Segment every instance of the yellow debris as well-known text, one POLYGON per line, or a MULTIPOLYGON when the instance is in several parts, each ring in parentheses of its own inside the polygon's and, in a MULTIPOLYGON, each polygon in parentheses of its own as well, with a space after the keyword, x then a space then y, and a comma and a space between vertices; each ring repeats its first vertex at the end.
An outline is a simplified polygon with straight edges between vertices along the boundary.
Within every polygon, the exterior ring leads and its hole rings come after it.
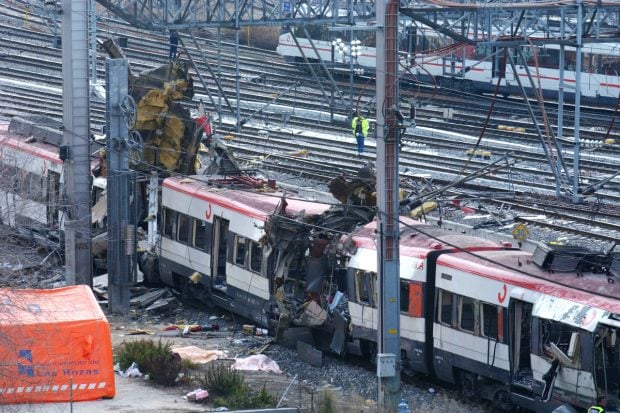
POLYGON ((234 138, 234 136, 232 135, 225 135, 223 138, 224 140, 229 141, 233 140, 234 138))
POLYGON ((522 127, 515 127, 514 130, 515 132, 524 133, 526 132, 526 129, 522 127))
POLYGON ((472 155, 476 157, 481 157, 487 159, 491 157, 492 156, 492 152, 487 150, 479 150, 467 149, 466 152, 467 155, 472 155))
POLYGON ((310 153, 309 150, 305 149, 301 149, 301 150, 296 151, 290 154, 292 156, 304 156, 309 154, 310 153))
POLYGON ((609 144, 609 145, 617 143, 616 142, 616 140, 612 138, 608 138, 604 140, 604 144, 609 144))
POLYGON ((437 202, 431 201, 426 201, 420 206, 414 209, 410 212, 410 216, 414 218, 419 218, 422 214, 423 213, 427 213, 432 211, 436 209, 438 205, 437 202))

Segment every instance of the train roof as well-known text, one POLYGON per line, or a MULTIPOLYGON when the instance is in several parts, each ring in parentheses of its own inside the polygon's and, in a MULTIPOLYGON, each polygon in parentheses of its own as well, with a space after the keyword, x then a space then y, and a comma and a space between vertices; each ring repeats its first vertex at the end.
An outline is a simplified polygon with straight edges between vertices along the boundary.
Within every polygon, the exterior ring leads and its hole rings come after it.
POLYGON ((600 308, 620 315, 620 283, 609 282, 606 276, 600 273, 552 272, 544 269, 535 264, 533 254, 525 251, 517 250, 485 250, 472 254, 465 252, 441 255, 436 264, 442 265, 506 283, 515 286, 589 306, 600 308))
MULTIPOLYGON (((462 234, 442 228, 437 226, 424 223, 405 217, 400 217, 400 253, 401 255, 425 258, 431 251, 461 249, 473 250, 488 249, 501 249, 506 247, 495 242, 478 237, 462 234)), ((376 249, 377 221, 373 221, 355 231, 352 235, 355 242, 358 247, 369 249, 376 249)))
POLYGON ((329 209, 330 205, 319 202, 297 199, 288 196, 285 192, 269 190, 245 189, 218 186, 206 181, 204 176, 192 176, 190 177, 173 177, 165 179, 163 183, 164 188, 191 196, 259 219, 264 220, 274 212, 284 197, 286 204, 284 213, 288 215, 302 215, 309 216, 321 214, 329 209))
POLYGON ((8 124, 0 124, 0 147, 9 147, 25 153, 29 153, 37 157, 56 163, 62 163, 58 154, 58 147, 55 145, 37 140, 29 136, 26 136, 11 132, 8 124))

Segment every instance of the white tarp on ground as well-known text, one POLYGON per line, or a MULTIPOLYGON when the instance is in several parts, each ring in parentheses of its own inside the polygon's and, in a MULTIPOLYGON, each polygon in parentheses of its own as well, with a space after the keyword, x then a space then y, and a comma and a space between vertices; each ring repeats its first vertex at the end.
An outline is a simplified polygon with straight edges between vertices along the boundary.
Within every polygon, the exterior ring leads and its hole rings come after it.
POLYGON ((283 373, 282 372, 277 363, 265 355, 261 354, 257 355, 253 355, 245 358, 237 358, 235 362, 231 367, 236 370, 255 371, 270 371, 279 374, 283 373))
POLYGON ((186 346, 184 347, 176 347, 172 348, 172 352, 177 354, 184 360, 190 360, 195 363, 203 364, 215 360, 222 358, 226 358, 227 356, 225 352, 220 350, 207 350, 194 346, 186 346))

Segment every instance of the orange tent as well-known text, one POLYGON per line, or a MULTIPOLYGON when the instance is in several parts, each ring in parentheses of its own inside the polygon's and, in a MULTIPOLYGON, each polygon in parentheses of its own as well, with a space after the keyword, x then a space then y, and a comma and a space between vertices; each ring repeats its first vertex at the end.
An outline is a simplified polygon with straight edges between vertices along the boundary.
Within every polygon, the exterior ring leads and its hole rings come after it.
POLYGON ((110 398, 115 396, 113 363, 109 325, 90 288, 84 285, 48 290, 26 290, 0 289, 0 404, 13 403, 60 402, 92 400, 104 397, 110 398))

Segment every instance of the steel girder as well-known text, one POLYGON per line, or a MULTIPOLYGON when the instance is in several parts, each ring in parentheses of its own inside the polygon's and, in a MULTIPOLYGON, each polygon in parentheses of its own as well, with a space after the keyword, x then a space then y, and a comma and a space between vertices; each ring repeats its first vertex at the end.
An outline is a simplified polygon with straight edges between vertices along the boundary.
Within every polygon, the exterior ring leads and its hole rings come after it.
POLYGON ((247 26, 299 24, 307 23, 320 24, 349 23, 356 19, 373 19, 375 11, 374 0, 356 0, 345 2, 337 0, 315 0, 309 1, 301 0, 97 0, 98 3, 136 27, 149 30, 175 29, 180 30, 198 28, 234 28, 247 26))
POLYGON ((526 44, 562 44, 570 46, 577 42, 577 16, 579 7, 582 7, 584 19, 582 43, 611 43, 620 41, 620 1, 590 1, 586 0, 556 1, 515 1, 507 2, 501 1, 479 2, 429 0, 418 0, 401 3, 400 12, 419 24, 428 26, 459 42, 475 45, 483 45, 499 47, 514 47, 526 44))

